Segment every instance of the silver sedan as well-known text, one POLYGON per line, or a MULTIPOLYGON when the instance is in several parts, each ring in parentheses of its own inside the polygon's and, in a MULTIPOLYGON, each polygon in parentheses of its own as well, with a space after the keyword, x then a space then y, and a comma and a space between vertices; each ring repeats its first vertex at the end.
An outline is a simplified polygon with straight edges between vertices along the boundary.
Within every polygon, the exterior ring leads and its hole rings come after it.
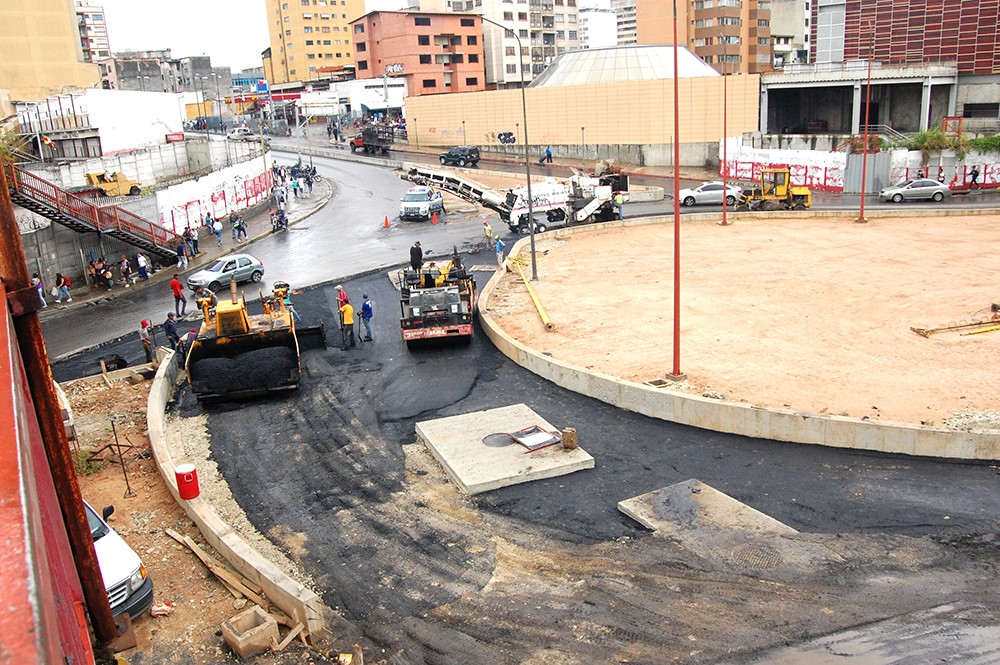
POLYGON ((905 200, 932 200, 938 203, 953 193, 947 185, 930 179, 909 179, 881 190, 879 196, 881 200, 899 203, 905 200))
POLYGON ((250 281, 260 282, 264 273, 264 267, 261 261, 248 254, 234 254, 219 259, 211 265, 189 276, 187 282, 188 287, 192 290, 202 287, 215 292, 227 286, 233 277, 238 282, 250 281))
MULTIPOLYGON (((679 193, 679 199, 683 205, 687 206, 715 204, 721 206, 724 187, 721 181, 709 181, 692 188, 682 189, 679 193)), ((743 190, 738 186, 728 183, 726 201, 727 205, 734 205, 741 195, 743 190)))

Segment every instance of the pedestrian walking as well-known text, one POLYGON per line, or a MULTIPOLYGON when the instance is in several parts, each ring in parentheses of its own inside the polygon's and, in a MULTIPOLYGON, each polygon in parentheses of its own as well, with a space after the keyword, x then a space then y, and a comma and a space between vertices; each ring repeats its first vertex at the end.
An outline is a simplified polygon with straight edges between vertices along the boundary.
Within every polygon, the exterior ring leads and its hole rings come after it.
POLYGON ((210 229, 212 229, 213 225, 213 220, 212 216, 210 212, 206 212, 204 219, 204 225, 210 229))
POLYGON ((502 268, 504 260, 503 250, 505 246, 502 240, 498 236, 495 247, 497 259, 498 266, 498 270, 502 268))
POLYGON ((973 166, 973 167, 970 173, 970 189, 974 187, 978 189, 980 186, 978 180, 980 173, 977 166, 973 166))
POLYGON ((182 242, 177 246, 177 263, 176 268, 181 271, 187 270, 188 266, 187 249, 186 243, 182 242))
POLYGON ((57 303, 61 303, 64 299, 68 302, 72 302, 72 298, 69 289, 71 283, 70 279, 57 272, 56 275, 57 303))
POLYGON ((308 189, 308 192, 311 196, 313 189, 313 185, 314 181, 312 176, 310 175, 306 177, 305 181, 308 189))
POLYGON ((38 272, 32 274, 32 277, 30 281, 31 285, 35 287, 38 293, 43 309, 48 307, 44 294, 44 284, 38 272))
POLYGON ((615 191, 612 201, 615 208, 618 214, 618 219, 621 220, 623 219, 623 209, 624 197, 620 191, 615 191))
POLYGON ((170 287, 175 299, 175 312, 178 317, 182 317, 186 312, 186 298, 184 294, 184 287, 179 279, 179 275, 175 273, 170 283, 170 287))
POLYGON ((328 140, 333 137, 332 136, 333 132, 333 126, 328 124, 327 128, 328 140))
POLYGON ((151 332, 151 326, 149 320, 141 320, 139 334, 145 355, 146 363, 153 363, 153 350, 151 332))
POLYGON ((410 249, 410 265, 413 270, 419 272, 422 265, 423 252, 420 241, 416 241, 410 249))
POLYGON ((342 331, 342 350, 347 350, 352 347, 356 346, 354 338, 354 309, 349 300, 345 300, 340 308, 342 331))
MULTIPOLYGON (((361 306, 360 315, 361 321, 364 325, 365 329, 365 334, 364 341, 372 341, 371 320, 373 316, 373 304, 367 293, 363 293, 363 301, 361 306)), ((360 336, 360 328, 359 330, 359 338, 360 336)))
POLYGON ((148 268, 148 262, 145 256, 139 251, 136 255, 136 259, 140 278, 144 281, 148 281, 149 277, 148 268))
POLYGON ((553 159, 552 158, 552 151, 550 147, 546 147, 544 156, 545 158, 545 162, 550 163, 552 163, 553 159))
POLYGON ((130 262, 126 255, 123 254, 119 266, 120 277, 126 288, 130 287, 134 280, 133 273, 130 262))
POLYGON ((939 183, 944 183, 945 181, 945 177, 944 170, 942 166, 939 166, 937 180, 938 178, 939 183))
POLYGON ((217 238, 217 246, 221 248, 222 238, 223 226, 220 220, 216 219, 213 224, 213 231, 217 238))
POLYGON ((231 226, 231 239, 235 241, 237 238, 239 217, 235 211, 231 211, 229 218, 229 222, 231 226))
POLYGON ((299 195, 299 180, 297 177, 292 179, 291 185, 293 194, 296 199, 299 195))
POLYGON ((172 350, 176 350, 180 339, 177 328, 174 312, 168 312, 167 317, 163 324, 163 329, 169 344, 172 350))

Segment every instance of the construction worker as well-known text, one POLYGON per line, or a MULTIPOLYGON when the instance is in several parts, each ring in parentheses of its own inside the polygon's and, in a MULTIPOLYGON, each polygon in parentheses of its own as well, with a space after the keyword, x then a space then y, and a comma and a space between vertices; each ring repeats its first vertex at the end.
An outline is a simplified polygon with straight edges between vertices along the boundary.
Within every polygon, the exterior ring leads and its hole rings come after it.
MULTIPOLYGON (((361 306, 360 315, 361 321, 365 327, 366 335, 363 341, 372 341, 373 339, 371 329, 371 320, 373 316, 373 303, 369 298, 368 293, 363 293, 363 301, 361 306)), ((359 338, 360 336, 360 328, 359 330, 359 338)))
POLYGON ((354 320, 354 308, 346 298, 340 307, 341 322, 342 328, 342 350, 347 350, 356 345, 353 332, 354 320))
POLYGON ((491 226, 488 221, 483 221, 483 230, 485 241, 486 247, 491 247, 493 244, 493 231, 491 226))
POLYGON ((495 248, 497 259, 498 266, 498 270, 502 269, 504 260, 503 250, 506 244, 497 236, 495 248))
POLYGON ((151 336, 152 327, 148 320, 142 320, 140 324, 140 329, 139 333, 145 355, 146 363, 153 363, 153 344, 151 336))
POLYGON ((616 191, 613 197, 612 201, 614 206, 617 211, 619 220, 623 220, 623 209, 624 197, 620 191, 616 191))

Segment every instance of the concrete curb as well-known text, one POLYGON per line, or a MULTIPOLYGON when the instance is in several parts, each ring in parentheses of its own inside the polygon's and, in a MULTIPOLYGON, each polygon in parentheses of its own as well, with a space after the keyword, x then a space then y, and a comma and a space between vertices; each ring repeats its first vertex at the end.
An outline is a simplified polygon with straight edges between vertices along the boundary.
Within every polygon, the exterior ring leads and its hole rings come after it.
POLYGON ((175 462, 166 443, 165 409, 173 394, 173 389, 181 370, 175 352, 167 351, 152 383, 147 404, 147 424, 152 451, 160 473, 173 497, 199 529, 205 538, 236 570, 261 587, 266 598, 295 621, 304 624, 310 636, 316 639, 325 639, 327 635, 326 618, 332 614, 316 594, 294 580, 257 552, 222 519, 208 501, 200 497, 185 501, 180 498, 174 474, 175 462))
MULTIPOLYGON (((624 409, 652 417, 705 429, 751 437, 840 448, 869 450, 888 453, 967 460, 1000 460, 1000 434, 961 431, 895 422, 863 420, 856 418, 761 407, 738 402, 718 400, 628 381, 551 358, 519 342, 506 333, 488 313, 489 298, 500 281, 495 274, 481 291, 479 317, 486 334, 501 352, 522 367, 562 387, 624 409)), ((552 231, 557 238, 607 229, 674 222, 671 215, 602 223, 552 231)), ((716 220, 719 214, 684 215, 686 221, 716 220)), ((914 216, 911 210, 869 216, 869 222, 881 217, 914 216)), ((769 218, 801 217, 802 212, 767 213, 769 218)), ((517 256, 529 240, 523 237, 511 249, 511 256, 517 256)), ((757 213, 733 214, 734 219, 761 219, 757 213)), ((812 216, 845 217, 843 212, 817 212, 812 216)))

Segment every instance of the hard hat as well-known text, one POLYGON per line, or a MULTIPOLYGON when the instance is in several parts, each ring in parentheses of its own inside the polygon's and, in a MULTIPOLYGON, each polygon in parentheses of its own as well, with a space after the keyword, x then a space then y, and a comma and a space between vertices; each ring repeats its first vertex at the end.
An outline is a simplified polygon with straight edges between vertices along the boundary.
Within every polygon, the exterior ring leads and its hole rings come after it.
POLYGON ((191 327, 190 332, 195 333, 197 332, 197 330, 196 328, 192 328, 191 327))
POLYGON ((148 327, 149 325, 149 321, 147 320, 141 320, 141 327, 148 327))
POLYGON ((368 296, 367 292, 363 293, 363 298, 367 298, 368 296))

